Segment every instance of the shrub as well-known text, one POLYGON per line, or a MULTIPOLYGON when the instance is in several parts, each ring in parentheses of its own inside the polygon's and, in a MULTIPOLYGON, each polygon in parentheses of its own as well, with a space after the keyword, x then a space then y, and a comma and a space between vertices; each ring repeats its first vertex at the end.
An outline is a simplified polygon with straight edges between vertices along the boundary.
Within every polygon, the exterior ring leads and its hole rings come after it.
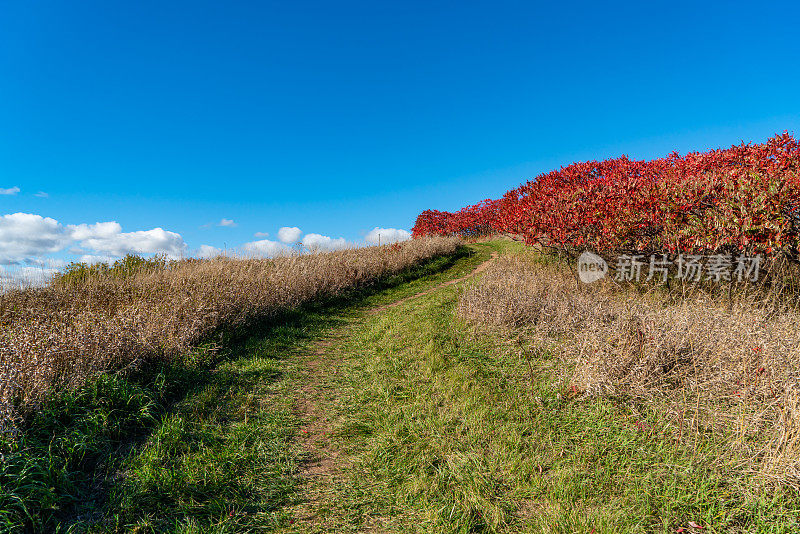
POLYGON ((90 264, 79 262, 70 263, 63 271, 55 276, 52 282, 56 285, 76 285, 83 284, 91 280, 97 280, 109 277, 119 279, 131 277, 141 273, 167 268, 167 260, 165 256, 158 255, 151 258, 145 258, 137 255, 129 254, 110 265, 106 263, 100 263, 90 264))
POLYGON ((510 233, 527 242, 565 250, 584 248, 612 252, 715 252, 778 253, 796 259, 800 228, 800 143, 787 133, 773 137, 763 144, 744 144, 726 149, 680 156, 676 153, 651 161, 633 161, 626 157, 573 164, 539 176, 496 200, 486 200, 453 213, 428 210, 419 214, 412 235, 468 235, 476 233, 510 233))

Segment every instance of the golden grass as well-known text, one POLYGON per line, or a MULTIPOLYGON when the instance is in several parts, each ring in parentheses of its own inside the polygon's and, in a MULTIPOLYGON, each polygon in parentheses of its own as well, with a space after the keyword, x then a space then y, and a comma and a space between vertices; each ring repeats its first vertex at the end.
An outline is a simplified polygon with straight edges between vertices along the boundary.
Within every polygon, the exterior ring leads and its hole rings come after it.
POLYGON ((98 374, 154 358, 170 358, 188 351, 222 328, 237 328, 320 298, 336 296, 401 271, 434 256, 452 253, 460 242, 455 238, 415 239, 400 245, 355 249, 336 252, 271 259, 232 259, 221 257, 209 260, 189 260, 169 262, 156 269, 144 270, 127 277, 91 276, 79 283, 57 279, 46 287, 12 291, 0 296, 0 428, 9 428, 24 414, 37 406, 52 391, 75 387, 98 374))
POLYGON ((477 283, 466 289, 458 304, 458 314, 470 323, 504 329, 514 336, 521 336, 537 350, 548 350, 564 359, 560 368, 566 386, 585 395, 615 396, 659 407, 670 420, 675 439, 686 442, 699 432, 711 432, 727 440, 728 460, 738 462, 742 469, 757 470, 765 479, 800 488, 800 313, 792 307, 763 306, 773 298, 713 297, 701 289, 689 292, 654 290, 644 293, 632 287, 622 287, 607 280, 589 286, 578 283, 573 273, 564 265, 547 265, 525 254, 501 257, 477 283))

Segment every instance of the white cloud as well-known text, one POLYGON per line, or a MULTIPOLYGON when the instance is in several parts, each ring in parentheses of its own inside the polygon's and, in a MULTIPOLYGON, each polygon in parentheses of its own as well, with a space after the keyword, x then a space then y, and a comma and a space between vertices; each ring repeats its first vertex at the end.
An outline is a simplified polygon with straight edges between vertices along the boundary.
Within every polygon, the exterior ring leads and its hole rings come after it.
POLYGON ((21 267, 12 271, 0 273, 0 289, 4 290, 29 287, 34 286, 42 286, 49 282, 52 277, 59 272, 59 269, 53 268, 27 267, 21 267))
POLYGON ((225 227, 234 227, 239 226, 231 219, 222 218, 218 224, 218 226, 225 227))
POLYGON ((4 290, 9 289, 43 285, 68 264, 67 260, 59 259, 37 259, 26 259, 25 266, 6 268, 0 268, 0 289, 4 290))
POLYGON ((9 188, 0 188, 0 195, 15 195, 20 192, 20 188, 16 186, 9 188))
POLYGON ((405 241, 411 238, 411 233, 403 229, 385 228, 376 227, 365 236, 365 240, 369 243, 374 244, 390 244, 405 241))
POLYGON ((71 225, 67 227, 73 239, 78 241, 92 239, 109 239, 116 235, 121 234, 122 228, 120 224, 116 222, 103 222, 103 223, 71 225))
POLYGON ((278 230, 278 238, 284 243, 293 243, 297 242, 302 234, 302 231, 297 227, 283 227, 278 230))
POLYGON ((26 258, 24 262, 27 266, 31 267, 49 269, 59 269, 65 267, 69 262, 63 259, 49 258, 26 258))
POLYGON ((72 240, 71 236, 59 222, 51 218, 46 218, 39 215, 23 213, 16 213, 0 216, 0 264, 11 264, 16 263, 28 257, 34 257, 56 252, 66 247, 72 240))
POLYGON ((115 256, 123 256, 127 254, 164 254, 170 258, 180 258, 186 253, 187 247, 183 239, 179 234, 158 228, 148 230, 123 233, 119 224, 115 222, 106 222, 90 225, 68 225, 73 239, 79 241, 80 246, 85 248, 115 256))
MULTIPOLYGON (((170 258, 184 257, 190 251, 180 234, 159 228, 129 232, 124 232, 122 226, 115 221, 99 222, 88 224, 63 225, 53 218, 27 213, 15 213, 0 216, 0 265, 16 265, 14 270, 33 277, 36 268, 41 272, 49 272, 59 268, 44 262, 53 260, 48 256, 57 253, 69 254, 87 263, 112 262, 127 254, 164 254, 170 258)), ((291 254, 293 250, 292 244, 301 239, 305 250, 312 252, 323 252, 345 249, 355 245, 342 238, 332 238, 325 235, 312 233, 304 236, 298 227, 282 227, 278 232, 278 240, 262 239, 246 243, 227 252, 210 245, 203 245, 192 252, 195 257, 209 258, 222 254, 255 257, 271 257, 291 254)), ((410 239, 410 234, 407 230, 376 227, 365 236, 367 243, 377 243, 379 233, 381 245, 410 239)), ((0 278, 7 277, 9 271, 0 269, 0 278)), ((266 232, 257 232, 256 237, 268 236, 266 232)))
POLYGON ((212 258, 218 256, 222 254, 223 250, 209 245, 204 244, 199 247, 195 253, 196 257, 204 259, 212 258))
POLYGON ((241 247, 242 252, 247 256, 268 257, 272 257, 282 255, 288 255, 292 251, 291 247, 283 243, 269 240, 260 240, 257 241, 246 243, 241 247))
POLYGON ((266 232, 256 232, 255 234, 254 232, 254 237, 262 237, 260 238, 268 237, 270 233, 266 232))
POLYGON ((83 254, 78 261, 81 263, 92 264, 104 263, 111 264, 118 260, 120 258, 111 256, 101 255, 83 254))
POLYGON ((49 198, 49 194, 45 192, 41 191, 38 191, 34 196, 42 198, 49 198))
POLYGON ((309 251, 327 251, 340 250, 348 247, 348 244, 344 238, 333 239, 327 236, 312 233, 304 236, 302 243, 309 251))
POLYGON ((181 257, 186 252, 186 245, 179 234, 158 228, 150 230, 125 233, 117 222, 105 222, 64 226, 54 219, 34 214, 16 213, 0 216, 0 264, 17 264, 23 261, 30 263, 36 258, 40 258, 69 248, 70 252, 76 254, 96 252, 103 256, 122 256, 129 253, 144 254, 161 253, 173 258, 181 257), (81 249, 77 249, 75 245, 80 245, 81 249))

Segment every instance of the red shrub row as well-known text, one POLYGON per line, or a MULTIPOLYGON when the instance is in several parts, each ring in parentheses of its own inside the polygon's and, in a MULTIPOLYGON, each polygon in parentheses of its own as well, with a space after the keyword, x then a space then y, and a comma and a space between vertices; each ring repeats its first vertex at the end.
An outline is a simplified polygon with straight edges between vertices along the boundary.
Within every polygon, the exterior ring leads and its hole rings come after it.
POLYGON ((646 251, 695 252, 744 250, 750 252, 797 251, 800 226, 800 143, 785 131, 762 144, 743 144, 729 148, 680 156, 676 153, 651 161, 632 161, 626 157, 572 164, 539 176, 495 200, 486 200, 453 213, 427 210, 420 214, 413 229, 413 236, 437 234, 470 236, 505 233, 521 236, 527 243, 568 248, 579 247, 607 251, 646 251))

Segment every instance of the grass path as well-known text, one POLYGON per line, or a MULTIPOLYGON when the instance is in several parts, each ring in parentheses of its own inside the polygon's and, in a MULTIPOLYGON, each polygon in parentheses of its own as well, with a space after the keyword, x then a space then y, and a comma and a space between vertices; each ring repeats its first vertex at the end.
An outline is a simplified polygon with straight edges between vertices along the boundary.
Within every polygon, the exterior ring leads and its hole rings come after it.
POLYGON ((373 308, 368 312, 371 314, 376 314, 384 311, 390 308, 402 305, 412 299, 428 295, 436 291, 446 287, 452 285, 462 282, 478 274, 488 268, 491 260, 498 258, 498 251, 493 251, 490 256, 489 259, 479 264, 471 273, 452 279, 442 282, 436 286, 402 298, 394 302, 373 308))
MULTIPOLYGON (((800 500, 790 491, 756 489, 748 475, 721 461, 725 441, 709 433, 687 443, 675 442, 657 408, 623 399, 574 397, 555 368, 565 365, 556 355, 534 350, 502 334, 474 332, 453 314, 464 275, 448 273, 414 297, 379 303, 342 325, 335 338, 317 346, 305 359, 313 389, 303 438, 310 462, 304 470, 300 503, 291 509, 296 521, 283 529, 290 532, 472 532, 589 533, 787 533, 800 531, 800 500)), ((510 243, 491 243, 482 252, 513 252, 516 246, 510 243)))
POLYGON ((479 247, 436 258, 367 289, 336 299, 303 307, 248 331, 248 336, 227 343, 222 353, 208 353, 202 350, 186 355, 185 361, 166 363, 123 376, 109 375, 52 403, 38 415, 18 455, 1 459, 20 463, 17 474, 2 491, 11 507, 0 509, 0 532, 148 532, 205 533, 291 531, 303 523, 303 510, 313 511, 315 480, 330 472, 336 448, 325 445, 330 439, 328 414, 322 411, 332 396, 322 378, 336 374, 336 352, 355 326, 362 324, 369 310, 420 293, 448 280, 464 276, 489 257, 490 246, 479 247), (35 503, 38 509, 32 511, 26 503, 35 503))
MULTIPOLYGON (((701 438, 686 447, 661 432, 664 422, 657 410, 616 399, 574 398, 555 369, 565 363, 554 355, 534 350, 508 336, 473 331, 454 315, 459 291, 498 254, 518 252, 516 243, 500 241, 470 245, 471 252, 437 259, 368 291, 298 310, 257 330, 210 363, 200 352, 185 366, 158 369, 131 382, 111 377, 70 399, 71 420, 64 424, 64 407, 43 418, 43 435, 56 425, 55 439, 43 444, 43 454, 71 454, 86 464, 86 458, 104 458, 88 479, 90 491, 52 500, 47 517, 30 519, 28 532, 136 532, 217 533, 240 532, 394 532, 447 533, 476 532, 587 533, 787 533, 800 531, 800 501, 790 493, 741 491, 746 482, 720 461, 720 440, 701 438), (108 435, 108 428, 137 428, 138 435, 121 445, 108 435), (95 439, 93 432, 104 439, 102 447, 75 446, 75 433, 95 439)), ((53 478, 54 487, 75 488, 53 478)))
MULTIPOLYGON (((477 256, 483 260, 470 273, 457 275, 464 270, 462 265, 458 265, 432 279, 431 283, 445 279, 437 284, 389 303, 366 308, 363 316, 354 318, 327 338, 317 342, 299 358, 305 370, 304 382, 297 402, 296 413, 305 422, 300 428, 298 434, 303 446, 306 461, 301 465, 300 476, 304 483, 305 491, 303 501, 294 509, 298 520, 296 529, 314 528, 318 509, 324 505, 325 489, 342 470, 342 462, 346 462, 335 445, 333 414, 325 408, 335 400, 335 388, 326 387, 325 382, 338 373, 339 353, 343 342, 352 334, 354 329, 360 328, 373 316, 402 305, 413 299, 425 296, 441 289, 464 281, 486 269, 491 261, 499 255, 496 250, 486 259, 486 250, 479 248, 484 253, 477 256)), ((390 297, 392 293, 380 296, 383 301, 390 297)), ((474 265, 474 260, 463 264, 474 265)))

